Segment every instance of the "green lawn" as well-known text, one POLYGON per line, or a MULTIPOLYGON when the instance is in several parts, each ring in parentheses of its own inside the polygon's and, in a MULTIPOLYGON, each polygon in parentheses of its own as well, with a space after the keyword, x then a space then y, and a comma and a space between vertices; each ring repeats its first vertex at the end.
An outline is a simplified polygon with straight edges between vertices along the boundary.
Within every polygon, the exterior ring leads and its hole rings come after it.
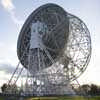
MULTIPOLYGON (((38 98, 25 98, 25 99, 23 99, 23 100, 100 100, 100 96, 99 97, 79 97, 79 96, 76 96, 76 97, 38 97, 38 98)), ((0 97, 0 100, 6 100, 6 98, 0 97)), ((20 100, 20 99, 17 98, 17 99, 13 99, 13 100, 20 100)), ((9 100, 12 100, 12 99, 9 99, 9 100)), ((22 99, 21 100, 22 100, 22 99)))
POLYGON ((26 99, 27 100, 100 100, 100 97, 82 97, 76 96, 78 97, 44 97, 36 98, 32 98, 28 99, 30 98, 26 99))

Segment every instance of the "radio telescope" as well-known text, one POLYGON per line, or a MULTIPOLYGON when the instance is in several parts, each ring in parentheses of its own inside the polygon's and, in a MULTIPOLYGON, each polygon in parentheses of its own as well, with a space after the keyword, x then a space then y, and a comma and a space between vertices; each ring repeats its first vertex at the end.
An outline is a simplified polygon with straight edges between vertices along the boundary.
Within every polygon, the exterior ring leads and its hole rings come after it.
POLYGON ((91 54, 91 40, 89 31, 84 22, 77 17, 67 12, 62 8, 59 6, 55 4, 46 4, 36 9, 28 18, 24 24, 19 35, 17 47, 17 51, 18 57, 20 61, 24 68, 26 68, 30 75, 28 77, 30 78, 31 82, 26 91, 30 92, 36 95, 58 95, 69 94, 73 92, 72 90, 67 87, 70 82, 78 78, 85 70, 89 62, 91 54))

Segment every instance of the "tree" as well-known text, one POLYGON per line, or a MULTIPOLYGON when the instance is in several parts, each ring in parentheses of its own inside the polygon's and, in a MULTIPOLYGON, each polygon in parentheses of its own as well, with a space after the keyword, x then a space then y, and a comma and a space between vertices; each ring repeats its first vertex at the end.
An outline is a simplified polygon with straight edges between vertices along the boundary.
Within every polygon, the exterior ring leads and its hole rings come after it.
POLYGON ((91 95, 97 95, 98 93, 98 86, 97 85, 91 84, 90 96, 91 95))
POLYGON ((8 85, 9 84, 3 84, 1 88, 3 94, 4 93, 9 93, 14 94, 18 93, 18 88, 16 84, 12 84, 8 85))
POLYGON ((89 84, 85 84, 83 85, 82 85, 79 87, 75 89, 77 94, 82 95, 94 95, 92 96, 100 95, 100 87, 94 84, 88 85, 89 84))
POLYGON ((5 83, 4 83, 1 88, 3 94, 5 92, 7 88, 7 84, 5 83))
POLYGON ((79 87, 79 93, 83 95, 88 95, 90 90, 90 86, 87 84, 85 84, 79 87))

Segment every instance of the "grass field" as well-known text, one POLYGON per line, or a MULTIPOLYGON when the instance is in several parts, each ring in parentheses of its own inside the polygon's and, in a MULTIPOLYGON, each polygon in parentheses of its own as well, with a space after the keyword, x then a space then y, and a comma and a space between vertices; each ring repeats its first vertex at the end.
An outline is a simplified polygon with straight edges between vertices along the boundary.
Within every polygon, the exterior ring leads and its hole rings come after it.
POLYGON ((48 97, 50 98, 46 97, 41 97, 39 98, 32 98, 28 99, 30 98, 26 99, 27 100, 100 100, 100 97, 48 97))
POLYGON ((0 100, 100 100, 100 96, 98 97, 83 97, 77 96, 75 97, 45 97, 31 98, 27 98, 21 99, 15 98, 16 99, 12 98, 14 99, 8 99, 4 97, 0 97, 0 100))

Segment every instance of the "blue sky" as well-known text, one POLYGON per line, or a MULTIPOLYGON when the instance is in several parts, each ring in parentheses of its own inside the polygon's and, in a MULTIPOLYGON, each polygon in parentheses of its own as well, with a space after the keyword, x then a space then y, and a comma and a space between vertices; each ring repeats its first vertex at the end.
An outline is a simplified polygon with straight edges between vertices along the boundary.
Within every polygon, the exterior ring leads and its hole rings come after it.
MULTIPOLYGON (((21 28, 26 19, 30 14, 33 11, 38 7, 46 3, 55 3, 59 5, 65 9, 66 11, 75 15, 82 19, 86 24, 90 32, 92 40, 92 53, 91 60, 89 64, 87 69, 82 76, 78 79, 80 83, 92 83, 99 84, 100 86, 100 66, 99 62, 100 56, 100 44, 99 46, 100 40, 100 18, 100 0, 0 0, 0 75, 0 81, 1 81, 0 85, 5 82, 7 81, 11 74, 7 75, 7 71, 4 71, 11 68, 14 69, 16 65, 18 62, 16 50, 18 36, 21 28)), ((13 73, 13 70, 12 71, 13 73)))

